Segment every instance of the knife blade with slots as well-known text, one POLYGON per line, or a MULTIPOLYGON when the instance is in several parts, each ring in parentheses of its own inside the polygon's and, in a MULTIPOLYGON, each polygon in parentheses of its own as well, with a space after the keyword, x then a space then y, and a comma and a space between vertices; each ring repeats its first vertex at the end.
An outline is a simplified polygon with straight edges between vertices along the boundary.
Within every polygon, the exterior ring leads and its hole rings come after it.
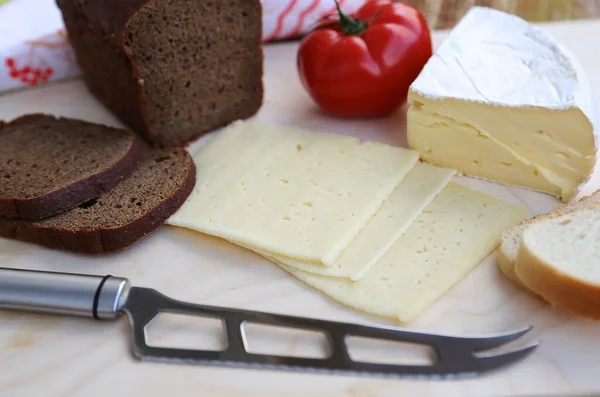
POLYGON ((128 315, 134 356, 139 359, 218 365, 246 366, 273 369, 328 372, 413 378, 460 378, 476 376, 517 362, 531 354, 539 344, 534 342, 507 352, 484 354, 483 351, 496 348, 518 339, 529 331, 531 327, 504 333, 467 337, 425 333, 393 327, 376 327, 227 308, 192 304, 171 299, 152 289, 131 286, 127 279, 118 277, 60 273, 0 268, 0 309, 42 312, 89 317, 99 320, 116 320, 123 314, 128 315), (146 340, 146 327, 160 313, 168 313, 200 316, 221 319, 223 324, 227 342, 226 347, 222 351, 169 348, 149 346, 146 340), (259 324, 323 332, 329 344, 329 355, 325 358, 310 358, 249 353, 244 328, 247 323, 259 324), (368 338, 384 341, 406 342, 431 346, 436 354, 436 359, 432 365, 410 365, 354 361, 349 354, 346 339, 351 336, 368 338))

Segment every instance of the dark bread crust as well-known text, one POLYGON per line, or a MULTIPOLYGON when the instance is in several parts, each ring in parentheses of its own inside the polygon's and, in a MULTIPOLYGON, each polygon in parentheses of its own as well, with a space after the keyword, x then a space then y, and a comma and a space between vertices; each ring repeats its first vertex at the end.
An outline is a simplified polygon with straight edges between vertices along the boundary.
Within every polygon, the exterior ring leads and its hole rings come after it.
MULTIPOLYGON (((36 197, 28 198, 8 197, 0 195, 0 216, 9 218, 40 219, 52 216, 69 210, 100 195, 114 187, 133 172, 144 149, 144 145, 133 132, 123 130, 123 134, 128 133, 128 148, 126 154, 115 162, 105 166, 94 174, 88 177, 63 186, 59 189, 36 197)), ((22 123, 26 123, 52 120, 75 121, 67 118, 62 118, 41 114, 32 114, 22 116, 7 123, 0 124, 0 139, 3 129, 9 126, 17 126, 22 123)), ((96 127, 111 130, 117 129, 102 125, 96 127)), ((76 120, 78 123, 94 124, 76 120)), ((45 170, 39 169, 40 173, 45 170)))
POLYGON ((83 79, 90 92, 120 119, 137 132, 145 132, 147 124, 142 94, 137 77, 139 73, 125 48, 124 32, 128 21, 146 0, 111 0, 101 1, 55 0, 61 10, 70 41, 79 65, 83 72, 83 79))
MULTIPOLYGON (((158 0, 55 0, 62 12, 64 21, 79 64, 83 72, 84 81, 90 92, 94 95, 121 120, 155 146, 164 147, 183 146, 205 134, 239 119, 245 119, 254 116, 262 106, 264 95, 264 89, 262 82, 264 54, 260 35, 258 35, 252 49, 244 48, 243 52, 251 52, 261 63, 253 79, 260 79, 260 85, 252 95, 253 102, 228 112, 212 121, 198 122, 193 131, 172 133, 157 131, 152 122, 149 112, 149 104, 160 103, 162 98, 148 97, 144 89, 144 81, 140 61, 135 55, 131 44, 127 41, 131 26, 144 19, 140 15, 155 11, 158 0)), ((243 0, 255 8, 262 14, 262 6, 260 0, 243 0)), ((255 24, 257 31, 262 31, 262 19, 258 18, 255 24)), ((240 45, 234 42, 227 45, 240 45)))
POLYGON ((178 187, 141 217, 125 224, 114 227, 81 228, 72 230, 68 227, 42 227, 40 222, 0 218, 0 236, 7 238, 38 244, 49 248, 69 251, 83 254, 96 255, 121 251, 144 238, 160 227, 173 214, 182 206, 194 188, 196 181, 196 168, 190 156, 185 151, 186 161, 186 168, 181 170, 184 174, 178 187))

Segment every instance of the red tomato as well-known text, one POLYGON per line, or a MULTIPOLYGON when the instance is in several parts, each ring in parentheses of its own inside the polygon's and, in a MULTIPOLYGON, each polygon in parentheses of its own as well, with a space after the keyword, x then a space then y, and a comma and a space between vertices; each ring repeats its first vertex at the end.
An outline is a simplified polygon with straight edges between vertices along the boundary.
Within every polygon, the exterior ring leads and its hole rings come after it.
POLYGON ((411 6, 391 0, 372 0, 359 9, 355 15, 344 15, 338 6, 339 17, 333 22, 329 21, 306 36, 301 42, 297 58, 297 64, 302 83, 314 101, 327 112, 336 117, 386 117, 405 102, 409 86, 416 78, 432 54, 432 44, 426 20, 418 10, 411 6))

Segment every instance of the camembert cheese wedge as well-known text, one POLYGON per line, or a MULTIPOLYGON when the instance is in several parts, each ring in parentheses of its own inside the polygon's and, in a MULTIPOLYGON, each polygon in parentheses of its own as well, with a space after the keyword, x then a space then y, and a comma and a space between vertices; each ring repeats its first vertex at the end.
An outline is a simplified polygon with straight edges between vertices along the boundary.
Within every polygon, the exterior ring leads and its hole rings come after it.
POLYGON ((578 63, 569 52, 542 30, 515 16, 484 7, 474 7, 460 22, 426 65, 420 75, 411 86, 408 97, 410 105, 407 124, 409 146, 419 151, 423 160, 433 164, 456 169, 468 175, 524 187, 552 194, 567 201, 575 195, 592 174, 596 162, 598 123, 597 106, 586 75, 578 63))

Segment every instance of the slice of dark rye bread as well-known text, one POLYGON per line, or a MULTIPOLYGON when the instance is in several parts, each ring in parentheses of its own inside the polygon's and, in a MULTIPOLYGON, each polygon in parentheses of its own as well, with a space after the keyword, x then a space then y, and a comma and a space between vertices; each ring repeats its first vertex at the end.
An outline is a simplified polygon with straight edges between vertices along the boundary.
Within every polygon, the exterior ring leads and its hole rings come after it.
POLYGON ((143 154, 138 167, 130 177, 105 194, 74 209, 50 218, 33 221, 0 218, 0 236, 38 244, 51 248, 87 254, 99 254, 120 251, 143 238, 161 226, 167 218, 177 211, 191 193, 196 181, 196 169, 192 159, 184 149, 152 149, 143 154))
POLYGON ((56 0, 63 16, 69 37, 88 88, 103 104, 125 123, 153 144, 165 147, 183 145, 205 133, 239 119, 249 118, 260 109, 263 99, 262 7, 259 0, 56 0))
POLYGON ((115 186, 133 172, 143 150, 143 143, 133 132, 77 120, 40 114, 24 115, 8 123, 0 123, 0 216, 30 219, 41 219, 69 210, 84 202, 97 197, 115 186))

